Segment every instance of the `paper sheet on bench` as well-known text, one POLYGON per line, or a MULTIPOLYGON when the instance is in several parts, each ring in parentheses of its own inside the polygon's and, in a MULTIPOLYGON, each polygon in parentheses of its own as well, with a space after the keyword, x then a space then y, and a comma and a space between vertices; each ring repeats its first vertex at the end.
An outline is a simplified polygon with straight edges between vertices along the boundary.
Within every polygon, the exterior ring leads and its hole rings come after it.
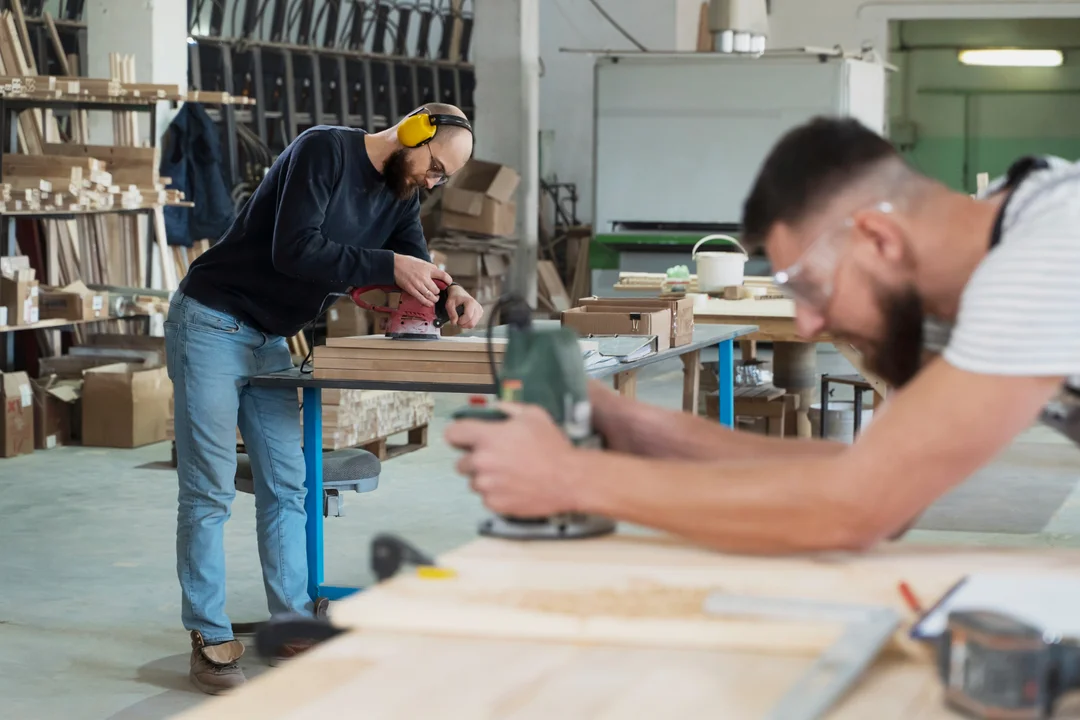
POLYGON ((918 638, 938 637, 945 629, 949 612, 956 610, 988 610, 1006 614, 1050 633, 1080 639, 1080 580, 1051 575, 980 573, 969 576, 912 628, 912 636, 918 638))

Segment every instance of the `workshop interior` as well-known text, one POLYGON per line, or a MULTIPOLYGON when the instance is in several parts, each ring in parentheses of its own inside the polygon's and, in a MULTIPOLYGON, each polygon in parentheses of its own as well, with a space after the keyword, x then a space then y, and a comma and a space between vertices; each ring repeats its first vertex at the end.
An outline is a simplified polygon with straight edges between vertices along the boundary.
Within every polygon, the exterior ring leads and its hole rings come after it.
MULTIPOLYGON (((1031 425, 990 462, 932 503, 888 549, 839 556, 730 554, 589 508, 521 515, 490 509, 445 434, 461 422, 499 427, 537 408, 570 448, 601 455, 619 444, 594 423, 596 389, 760 438, 856 444, 897 392, 845 338, 807 327, 765 248, 743 232, 745 206, 766 156, 790 130, 819 117, 850 118, 881 137, 917 172, 962 196, 980 197, 1025 156, 1080 161, 1080 1, 890 0, 0 0, 0 718, 46 720, 385 718, 1049 718, 1063 714, 1080 683, 1080 449, 1044 425, 1031 425), (177 581, 178 484, 192 464, 189 395, 173 389, 186 355, 167 350, 182 288, 284 177, 304 138, 332 127, 380 134, 424 163, 408 220, 438 269, 429 298, 409 293, 400 277, 337 284, 316 316, 279 346, 291 369, 254 370, 244 390, 283 398, 302 443, 304 532, 294 555, 306 563, 308 614, 281 618, 268 612, 262 532, 268 505, 265 436, 243 422, 225 427, 227 520, 223 535, 228 614, 247 653, 216 662, 242 667, 247 683, 212 698, 188 682, 193 653, 180 618, 192 611, 177 581), (473 150, 453 174, 436 158, 454 131, 467 131, 473 150), (462 327, 467 295, 483 313, 475 327, 462 327)), ((307 242, 350 245, 366 231, 360 220, 335 241, 316 216, 307 242)), ((666 479, 677 494, 685 457, 673 456, 666 479)), ((572 483, 575 476, 553 460, 546 483, 572 483)), ((326 156, 326 187, 349 170, 326 156)), ((266 217, 262 239, 270 257, 277 217, 266 217)))

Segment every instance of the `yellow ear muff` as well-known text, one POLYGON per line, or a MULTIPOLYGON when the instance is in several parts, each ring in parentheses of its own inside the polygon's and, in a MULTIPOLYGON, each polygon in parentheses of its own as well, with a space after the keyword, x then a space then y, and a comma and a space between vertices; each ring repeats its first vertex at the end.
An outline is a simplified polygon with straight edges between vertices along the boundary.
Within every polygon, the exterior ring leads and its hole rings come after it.
POLYGON ((424 113, 417 113, 406 118, 398 125, 397 134, 399 142, 405 147, 413 148, 421 146, 431 140, 436 134, 437 126, 431 122, 430 114, 424 113))

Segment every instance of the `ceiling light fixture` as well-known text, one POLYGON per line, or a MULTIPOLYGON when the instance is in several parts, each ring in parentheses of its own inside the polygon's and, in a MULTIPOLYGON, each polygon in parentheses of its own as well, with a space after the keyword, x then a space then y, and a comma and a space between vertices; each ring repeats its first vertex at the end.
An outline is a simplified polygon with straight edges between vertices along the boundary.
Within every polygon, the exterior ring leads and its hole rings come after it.
POLYGON ((981 49, 963 50, 959 52, 958 59, 962 64, 974 66, 1019 67, 1060 67, 1063 63, 1063 53, 1059 50, 1033 49, 999 48, 997 49, 981 49))

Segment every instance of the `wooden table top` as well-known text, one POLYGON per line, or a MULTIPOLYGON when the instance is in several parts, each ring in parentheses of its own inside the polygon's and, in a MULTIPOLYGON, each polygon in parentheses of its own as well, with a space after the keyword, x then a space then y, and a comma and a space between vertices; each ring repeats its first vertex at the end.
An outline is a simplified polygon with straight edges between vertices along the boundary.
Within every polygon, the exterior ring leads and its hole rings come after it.
POLYGON ((228 697, 213 699, 181 717, 185 720, 291 720, 323 718, 332 713, 368 718, 669 718, 761 717, 835 636, 839 627, 705 616, 700 611, 700 599, 711 592, 888 605, 904 613, 907 621, 889 649, 829 717, 843 720, 952 718, 941 702, 941 688, 925 647, 906 637, 913 616, 896 589, 905 580, 928 605, 969 572, 997 570, 1020 573, 1053 572, 1080 578, 1080 551, 892 546, 861 555, 842 554, 773 558, 723 555, 695 548, 662 535, 619 535, 594 540, 520 543, 481 539, 438 558, 456 576, 433 581, 406 571, 377 587, 332 605, 333 622, 354 629, 280 668, 271 670, 228 697))

